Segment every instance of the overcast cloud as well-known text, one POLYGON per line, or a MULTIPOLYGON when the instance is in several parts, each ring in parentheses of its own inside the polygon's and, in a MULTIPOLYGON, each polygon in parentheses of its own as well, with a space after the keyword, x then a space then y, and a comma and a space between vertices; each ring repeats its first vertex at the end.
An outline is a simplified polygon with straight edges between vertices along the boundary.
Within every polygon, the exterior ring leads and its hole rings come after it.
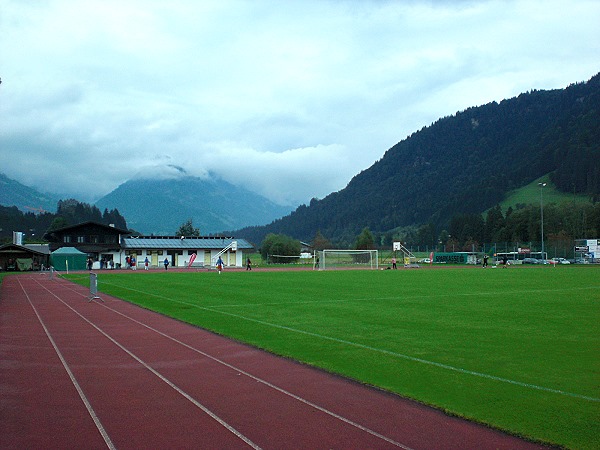
POLYGON ((134 176, 169 176, 168 165, 182 166, 191 175, 203 176, 211 172, 283 204, 297 205, 342 189, 354 175, 374 164, 391 146, 439 118, 470 107, 508 98, 531 89, 563 88, 573 82, 586 81, 600 70, 600 0, 508 1, 347 1, 101 0, 50 0, 46 1, 0 0, 0 171, 26 185, 92 202, 134 176))

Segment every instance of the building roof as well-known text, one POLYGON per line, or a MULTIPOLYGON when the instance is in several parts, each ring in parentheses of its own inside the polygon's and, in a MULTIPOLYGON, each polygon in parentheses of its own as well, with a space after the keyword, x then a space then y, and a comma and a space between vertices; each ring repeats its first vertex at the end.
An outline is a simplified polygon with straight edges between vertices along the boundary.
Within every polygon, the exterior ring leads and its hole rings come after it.
POLYGON ((91 229, 102 230, 107 234, 116 235, 131 234, 128 230, 121 229, 110 225, 106 225, 98 222, 88 221, 77 224, 68 226, 54 230, 50 230, 45 233, 44 238, 48 240, 71 233, 76 233, 81 230, 87 230, 91 229))
POLYGON ((20 252, 25 253, 30 252, 39 255, 44 255, 44 256, 49 254, 49 246, 43 244, 41 245, 37 244, 38 245, 27 244, 25 245, 11 244, 0 245, 0 252, 5 253, 16 253, 20 252))
POLYGON ((24 247, 31 251, 47 255, 51 254, 50 253, 49 245, 47 244, 24 244, 23 247, 24 247))
POLYGON ((233 241, 237 241, 239 249, 251 249, 254 247, 244 239, 239 239, 228 237, 192 237, 188 238, 170 237, 128 237, 121 239, 121 248, 126 249, 191 249, 195 250, 200 249, 222 249, 228 246, 233 241))
POLYGON ((53 255, 57 254, 59 255, 63 254, 64 255, 85 255, 85 253, 81 251, 74 247, 62 247, 52 252, 53 255))

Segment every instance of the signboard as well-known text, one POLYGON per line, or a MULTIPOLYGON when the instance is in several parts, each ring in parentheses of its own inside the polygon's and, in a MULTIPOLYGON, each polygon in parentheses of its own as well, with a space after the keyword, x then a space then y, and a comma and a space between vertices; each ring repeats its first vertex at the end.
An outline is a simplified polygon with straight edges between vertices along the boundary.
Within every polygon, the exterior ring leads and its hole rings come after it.
POLYGON ((399 242, 393 242, 393 251, 397 251, 401 250, 401 243, 399 242))
POLYGON ((589 254, 590 254, 592 258, 596 258, 600 253, 600 240, 594 239, 592 239, 587 241, 587 242, 589 249, 589 254))
POLYGON ((467 264, 467 253, 461 253, 455 252, 453 253, 435 252, 433 262, 438 263, 446 263, 463 264, 467 264))
POLYGON ((584 253, 588 253, 589 251, 589 247, 587 246, 576 246, 575 248, 575 252, 584 253))

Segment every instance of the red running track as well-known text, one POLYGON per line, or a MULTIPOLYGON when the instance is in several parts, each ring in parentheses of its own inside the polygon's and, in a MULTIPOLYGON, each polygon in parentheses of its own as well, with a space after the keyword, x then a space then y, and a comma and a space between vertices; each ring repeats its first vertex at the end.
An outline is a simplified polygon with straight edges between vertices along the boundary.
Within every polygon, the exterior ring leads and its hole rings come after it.
POLYGON ((88 449, 103 448, 170 448, 361 449, 522 449, 542 447, 482 426, 448 416, 434 409, 253 348, 108 296, 89 302, 87 289, 61 279, 50 280, 48 275, 34 273, 5 277, 0 292, 0 448, 88 449))

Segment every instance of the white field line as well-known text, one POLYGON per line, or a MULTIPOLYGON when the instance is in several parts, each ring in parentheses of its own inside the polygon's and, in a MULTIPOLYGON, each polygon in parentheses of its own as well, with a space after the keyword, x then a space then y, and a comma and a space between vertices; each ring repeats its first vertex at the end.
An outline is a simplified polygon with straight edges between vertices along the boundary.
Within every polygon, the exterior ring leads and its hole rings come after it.
POLYGON ((261 448, 214 413, 176 385, 150 366, 140 358, 130 351, 99 327, 86 318, 54 293, 40 283, 40 284, 46 291, 57 299, 95 329, 107 338, 123 351, 161 380, 217 422, 251 447, 257 450, 261 450, 261 448))
POLYGON ((173 299, 159 295, 115 284, 103 282, 113 286, 172 302, 186 305, 199 309, 240 319, 283 330, 306 335, 363 349, 411 361, 433 366, 452 371, 528 388, 594 402, 600 402, 600 398, 583 395, 566 391, 523 382, 461 368, 404 354, 391 351, 325 335, 286 326, 272 323, 233 313, 218 310, 217 308, 201 306, 193 303, 173 299))
MULTIPOLYGON (((287 302, 276 302, 247 304, 228 304, 211 306, 211 308, 246 307, 261 306, 294 305, 298 304, 329 303, 334 303, 358 301, 374 301, 399 300, 399 296, 388 296, 384 297, 353 298, 330 300, 314 300, 287 302)), ((600 290, 600 286, 586 286, 581 287, 558 289, 529 290, 511 291, 503 291, 503 295, 509 296, 512 295, 518 295, 530 293, 545 293, 572 292, 578 290, 600 290)), ((462 297, 477 296, 498 296, 498 291, 486 292, 452 294, 418 295, 406 296, 402 297, 403 300, 425 299, 464 296, 462 297)), ((118 285, 113 286, 124 287, 118 285)))

